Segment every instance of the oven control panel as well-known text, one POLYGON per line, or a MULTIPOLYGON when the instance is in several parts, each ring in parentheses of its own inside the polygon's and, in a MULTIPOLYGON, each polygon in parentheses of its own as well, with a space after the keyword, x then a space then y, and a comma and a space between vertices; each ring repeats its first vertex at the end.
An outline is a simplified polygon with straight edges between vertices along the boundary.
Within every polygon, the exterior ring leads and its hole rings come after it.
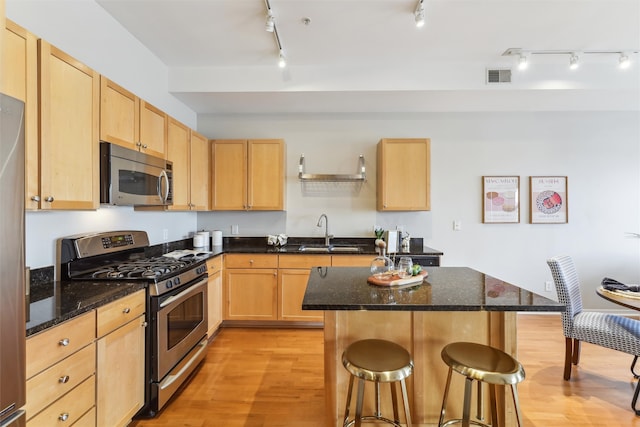
POLYGON ((177 275, 157 282, 149 285, 149 294, 152 296, 160 296, 182 286, 201 278, 207 277, 207 268, 205 262, 202 261, 191 268, 177 275))
POLYGON ((121 234, 119 235, 113 235, 106 237, 102 237, 102 245, 104 249, 120 247, 130 246, 134 245, 134 239, 132 234, 121 234))

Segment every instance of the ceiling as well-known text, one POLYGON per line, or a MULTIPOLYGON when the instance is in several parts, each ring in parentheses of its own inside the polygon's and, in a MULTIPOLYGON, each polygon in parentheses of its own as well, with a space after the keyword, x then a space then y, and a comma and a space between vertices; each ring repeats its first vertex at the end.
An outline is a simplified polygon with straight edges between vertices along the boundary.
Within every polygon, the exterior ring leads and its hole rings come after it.
POLYGON ((264 0, 95 0, 98 4, 169 67, 169 91, 196 112, 221 114, 301 112, 315 113, 469 111, 640 110, 640 54, 632 54, 632 67, 624 71, 617 68, 618 55, 610 54, 581 54, 582 67, 574 71, 568 70, 568 55, 532 55, 527 71, 516 70, 516 57, 502 55, 509 47, 528 50, 603 51, 611 50, 638 51, 640 47, 640 0, 424 0, 426 26, 417 29, 414 23, 415 0, 269 0, 288 65, 285 69, 278 68, 278 47, 274 34, 265 31, 266 5, 264 0), (511 83, 486 83, 486 69, 513 68, 511 83))

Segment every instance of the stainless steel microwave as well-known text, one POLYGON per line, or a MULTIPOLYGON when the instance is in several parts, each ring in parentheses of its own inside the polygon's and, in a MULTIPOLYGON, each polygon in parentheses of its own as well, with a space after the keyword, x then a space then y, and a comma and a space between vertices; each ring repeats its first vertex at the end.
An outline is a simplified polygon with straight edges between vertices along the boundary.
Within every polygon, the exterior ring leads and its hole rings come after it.
POLYGON ((173 188, 172 177, 172 165, 170 161, 117 145, 105 142, 100 142, 100 203, 112 205, 131 206, 155 206, 172 205, 172 192, 173 188))

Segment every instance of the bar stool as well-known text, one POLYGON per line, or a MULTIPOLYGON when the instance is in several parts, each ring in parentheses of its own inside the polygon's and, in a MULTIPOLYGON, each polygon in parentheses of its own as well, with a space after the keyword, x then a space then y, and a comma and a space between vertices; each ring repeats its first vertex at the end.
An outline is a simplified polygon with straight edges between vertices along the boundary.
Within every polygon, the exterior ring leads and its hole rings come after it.
POLYGON ((342 354, 342 363, 350 374, 349 386, 343 423, 343 427, 354 425, 360 427, 363 420, 375 420, 401 427, 398 414, 396 387, 396 382, 400 382, 407 427, 412 426, 405 379, 411 375, 413 370, 413 362, 408 351, 401 346, 389 341, 377 339, 365 339, 350 344, 342 354), (394 420, 383 417, 380 410, 380 382, 390 383, 394 420), (363 416, 362 411, 365 381, 371 381, 375 383, 375 415, 363 416), (358 381, 355 419, 349 420, 351 400, 355 377, 358 381))
POLYGON ((496 385, 510 385, 515 409, 518 426, 522 425, 517 393, 516 384, 522 381, 525 377, 524 368, 519 362, 505 352, 489 346, 470 342, 457 342, 446 345, 441 352, 442 359, 449 367, 447 380, 438 427, 444 427, 453 424, 460 423, 465 427, 471 424, 488 427, 490 425, 479 421, 484 421, 482 395, 482 383, 488 383, 490 391, 491 427, 500 427, 497 414, 496 385), (445 412, 453 370, 465 377, 463 412, 462 419, 454 419, 444 422, 445 412), (472 383, 475 379, 477 383, 477 409, 476 420, 470 420, 470 414, 472 383))

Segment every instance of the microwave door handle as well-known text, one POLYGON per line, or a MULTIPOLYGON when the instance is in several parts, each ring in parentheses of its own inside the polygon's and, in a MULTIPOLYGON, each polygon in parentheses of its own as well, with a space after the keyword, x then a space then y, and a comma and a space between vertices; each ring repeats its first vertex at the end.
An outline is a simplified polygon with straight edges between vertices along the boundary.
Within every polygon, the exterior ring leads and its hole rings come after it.
POLYGON ((169 195, 169 180, 167 174, 165 170, 162 170, 158 179, 158 195, 160 198, 162 203, 166 203, 169 195), (162 181, 164 181, 165 186, 166 190, 166 195, 162 195, 162 181))

